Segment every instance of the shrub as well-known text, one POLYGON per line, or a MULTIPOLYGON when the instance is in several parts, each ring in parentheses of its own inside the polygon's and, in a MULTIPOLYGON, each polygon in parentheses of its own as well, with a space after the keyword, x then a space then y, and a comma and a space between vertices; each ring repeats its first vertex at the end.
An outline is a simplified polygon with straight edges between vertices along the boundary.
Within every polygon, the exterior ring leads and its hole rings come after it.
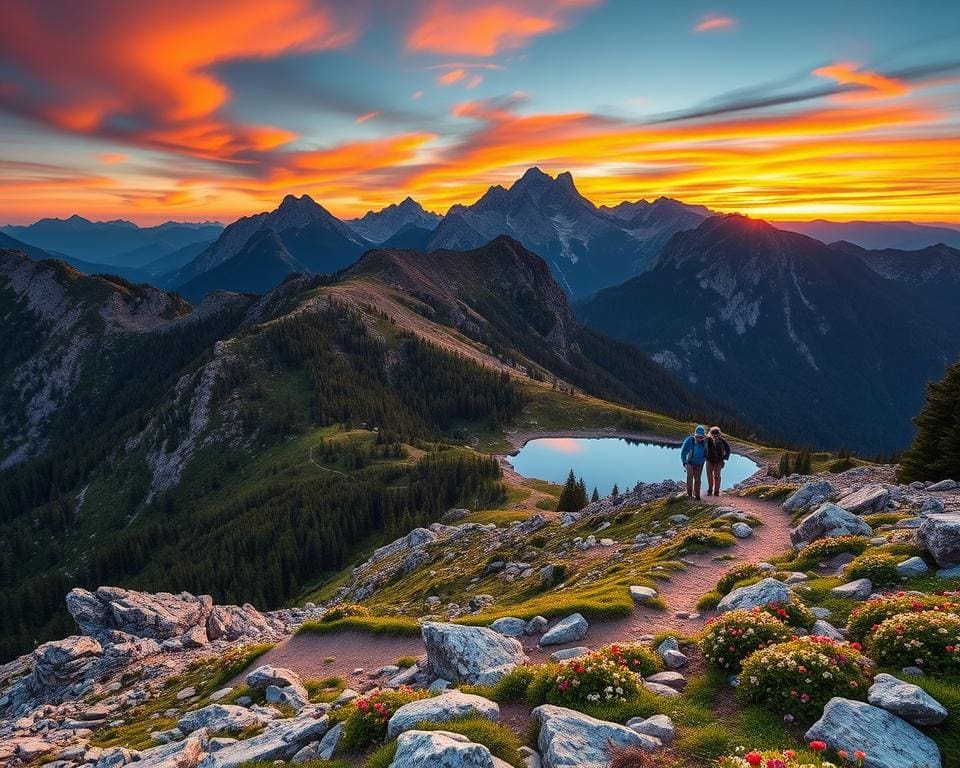
POLYGON ((343 747, 346 751, 354 752, 362 750, 371 745, 382 743, 386 736, 388 720, 403 705, 419 699, 428 698, 429 694, 424 691, 415 691, 404 685, 396 689, 376 689, 341 709, 344 726, 342 741, 343 747))
POLYGON ((756 651, 773 644, 788 641, 793 635, 792 631, 780 620, 756 608, 751 610, 738 610, 729 612, 708 621, 701 637, 701 646, 704 657, 709 664, 718 670, 739 671, 743 660, 756 651))
POLYGON ((799 568, 815 566, 822 561, 827 560, 839 554, 846 553, 861 555, 867 548, 869 544, 867 537, 857 536, 843 536, 839 537, 819 539, 805 546, 797 553, 794 566, 799 568))
POLYGON ((938 595, 916 594, 907 595, 904 591, 885 595, 877 599, 858 604, 851 610, 846 627, 849 639, 863 642, 868 639, 872 631, 888 618, 905 613, 937 610, 949 613, 960 613, 960 603, 953 594, 938 595))
POLYGON ((417 730, 440 730, 465 735, 472 742, 486 746, 493 756, 513 766, 523 768, 524 764, 520 755, 521 742, 517 736, 505 725, 488 720, 478 715, 470 715, 440 723, 430 722, 420 722, 415 726, 417 730))
POLYGON ((547 703, 575 708, 606 702, 623 702, 638 695, 640 688, 640 677, 624 666, 609 653, 599 651, 555 664, 543 665, 536 673, 528 688, 528 702, 532 706, 547 703))
POLYGON ((750 563, 745 563, 734 566, 725 572, 723 576, 717 581, 716 591, 722 595, 728 594, 734 587, 740 581, 753 578, 761 575, 762 571, 756 564, 750 563))
POLYGON ((872 677, 870 670, 872 662, 860 653, 858 648, 845 642, 838 642, 822 637, 802 637, 757 651, 745 660, 742 666, 738 696, 748 702, 755 703, 802 722, 809 722, 818 718, 828 700, 835 696, 864 700, 872 677))
MULTIPOLYGON (((819 756, 826 748, 826 743, 813 740, 810 744, 810 750, 818 755, 813 763, 807 756, 798 756, 794 750, 769 750, 761 752, 755 749, 740 755, 728 755, 719 759, 716 764, 717 768, 749 768, 775 766, 779 768, 837 768, 837 764, 824 760, 819 756)), ((862 750, 855 750, 852 754, 842 750, 837 754, 843 765, 852 768, 862 768, 867 756, 862 750)))
POLYGON ((960 671, 960 616, 935 610, 896 615, 884 620, 872 634, 868 646, 872 656, 883 666, 902 666, 915 665, 929 671, 960 671))
POLYGON ((369 610, 364 606, 353 603, 341 603, 327 610, 321 618, 321 622, 328 623, 346 618, 363 617, 368 617, 371 615, 369 610))
POLYGON ((786 603, 779 601, 773 601, 762 607, 761 610, 792 627, 811 627, 815 620, 814 616, 798 597, 792 595, 786 603))
POLYGON ((653 674, 662 669, 662 662, 658 655, 646 645, 633 643, 635 644, 614 644, 601 649, 600 653, 609 657, 622 666, 643 677, 653 674))
POLYGON ((846 568, 845 576, 851 580, 855 579, 866 578, 875 584, 886 585, 895 583, 900 581, 900 575, 896 568, 900 559, 887 553, 867 551, 855 558, 846 568))

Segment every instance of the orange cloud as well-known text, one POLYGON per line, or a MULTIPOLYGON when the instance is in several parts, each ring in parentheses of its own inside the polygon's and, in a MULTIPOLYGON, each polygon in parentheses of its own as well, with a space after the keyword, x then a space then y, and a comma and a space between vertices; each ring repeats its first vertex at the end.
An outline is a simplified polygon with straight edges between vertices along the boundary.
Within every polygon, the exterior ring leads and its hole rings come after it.
POLYGON ((101 163, 112 165, 126 162, 129 160, 129 156, 123 153, 103 153, 96 156, 101 163))
POLYGON ((813 70, 813 74, 833 80, 842 85, 856 86, 856 91, 838 94, 838 98, 844 99, 877 98, 887 98, 901 96, 909 93, 910 89, 905 82, 867 70, 861 70, 858 64, 851 62, 840 62, 813 70))
POLYGON ((381 114, 381 111, 371 111, 360 115, 353 121, 357 124, 361 124, 373 119, 377 117, 381 114))
POLYGON ((424 4, 410 28, 406 42, 406 49, 416 52, 486 57, 503 51, 525 47, 535 37, 562 29, 568 22, 573 10, 595 4, 596 0, 523 0, 509 4, 500 2, 461 0, 436 0, 424 4))
POLYGON ((482 84, 484 79, 482 75, 478 74, 471 75, 466 84, 466 89, 473 89, 477 87, 482 84))
POLYGON ((726 16, 710 15, 703 18, 692 30, 698 33, 733 28, 736 24, 736 20, 732 17, 726 16))
POLYGON ((236 153, 283 144, 292 136, 281 129, 237 127, 218 115, 230 98, 229 88, 213 72, 214 65, 234 60, 275 56, 285 52, 314 51, 347 45, 358 30, 338 20, 331 7, 317 6, 305 0, 206 0, 200 3, 178 0, 161 3, 116 3, 109 0, 91 0, 81 5, 65 2, 54 13, 48 5, 14 1, 4 5, 4 23, 0 27, 0 46, 40 88, 16 86, 4 98, 14 109, 70 131, 137 140, 205 157, 211 151, 236 153))
POLYGON ((437 77, 437 83, 444 86, 448 86, 463 80, 466 76, 466 70, 462 69, 453 69, 437 77))

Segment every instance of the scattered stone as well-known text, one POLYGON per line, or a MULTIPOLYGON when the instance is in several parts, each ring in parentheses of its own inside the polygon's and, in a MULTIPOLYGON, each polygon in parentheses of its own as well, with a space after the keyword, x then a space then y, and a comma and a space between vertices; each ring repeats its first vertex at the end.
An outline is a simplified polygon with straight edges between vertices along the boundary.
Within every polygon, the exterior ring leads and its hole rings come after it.
POLYGON ((832 503, 825 503, 801 521, 797 527, 790 532, 791 543, 795 545, 812 542, 825 537, 836 537, 849 535, 872 536, 873 530, 863 519, 832 503))
POLYGON ((934 741, 904 720, 885 710, 863 702, 834 697, 826 704, 822 716, 805 734, 806 741, 823 740, 833 752, 844 748, 851 755, 859 749, 867 754, 863 768, 898 768, 902 766, 923 766, 927 768, 942 768, 941 755, 934 741))
POLYGON ((323 737, 329 728, 327 716, 317 718, 301 716, 290 720, 279 720, 272 723, 263 733, 246 740, 238 741, 209 754, 200 762, 198 768, 236 768, 246 762, 281 760, 290 759, 306 745, 323 737))
POLYGON ((342 721, 330 729, 323 737, 319 743, 317 749, 319 759, 328 761, 332 759, 343 735, 345 727, 342 721))
POLYGON ((544 617, 538 615, 529 620, 526 625, 524 632, 524 634, 528 636, 540 634, 544 631, 548 624, 548 620, 544 617))
POLYGON ((826 480, 820 481, 808 482, 788 497, 783 503, 783 508, 790 513, 815 509, 834 498, 837 494, 835 488, 826 480))
POLYGON ((883 485, 873 484, 868 484, 848 494, 837 501, 837 506, 857 515, 863 515, 881 511, 886 507, 890 499, 890 493, 883 485))
POLYGON ((921 557, 915 556, 898 563, 897 570, 900 575, 909 577, 922 575, 928 572, 929 568, 925 561, 921 557))
POLYGON ((657 597, 657 591, 652 588, 644 586, 630 586, 630 594, 635 603, 644 604, 657 597))
POLYGON ((574 613, 560 621, 546 632, 539 641, 539 646, 555 645, 578 641, 585 637, 589 626, 587 620, 579 613, 574 613))
POLYGON ((956 565, 948 568, 939 569, 936 574, 937 577, 943 579, 960 579, 960 565, 956 565))
POLYGON ((947 567, 960 564, 960 514, 954 513, 930 514, 917 531, 917 542, 932 555, 938 566, 947 567))
POLYGON ((668 744, 672 742, 675 734, 675 727, 673 722, 669 716, 663 714, 659 714, 648 718, 632 718, 625 724, 630 728, 641 734, 651 736, 658 739, 664 744, 668 744))
POLYGON ((537 707, 531 714, 532 720, 539 724, 538 745, 544 768, 608 768, 611 758, 608 746, 639 747, 652 750, 660 746, 660 741, 650 736, 639 733, 622 725, 596 719, 576 711, 548 704, 537 707))
POLYGON ((644 688, 654 694, 668 698, 673 698, 678 697, 682 694, 678 690, 670 686, 650 681, 651 680, 644 680, 642 684, 644 688))
POLYGON ((810 634, 814 636, 826 637, 838 641, 844 640, 844 635, 838 629, 828 622, 822 619, 817 619, 814 623, 812 628, 810 634))
POLYGON ((191 686, 180 690, 176 695, 176 701, 183 701, 191 698, 195 696, 196 692, 195 688, 191 686))
POLYGON ((755 607, 762 607, 774 602, 785 603, 789 601, 793 593, 787 585, 776 579, 768 577, 759 582, 733 590, 722 598, 717 607, 717 612, 722 613, 739 609, 749 610, 755 607))
POLYGON ((473 627, 444 623, 427 622, 422 625, 422 636, 427 652, 427 665, 433 676, 456 682, 464 682, 472 684, 493 684, 518 665, 525 663, 527 659, 519 642, 484 627, 473 627))
POLYGON ((924 671, 920 668, 915 666, 907 666, 901 669, 901 674, 905 676, 920 677, 924 677, 925 675, 924 671))
POLYGON ((753 528, 744 522, 738 522, 733 524, 731 531, 736 538, 744 539, 753 536, 753 528))
POLYGON ((581 656, 590 653, 591 649, 583 646, 579 646, 558 650, 551 654, 550 659, 558 662, 581 656))
POLYGON ((233 692, 234 688, 232 687, 226 687, 218 690, 209 695, 209 699, 213 702, 217 702, 224 698, 233 692))
POLYGON ((960 483, 951 479, 946 479, 935 483, 927 487, 926 490, 930 492, 943 492, 956 490, 960 487, 960 483))
POLYGON ((831 589, 830 594, 839 597, 858 600, 864 600, 869 597, 873 590, 872 582, 866 578, 861 578, 844 584, 831 589))
POLYGON ((303 686, 300 676, 288 669, 263 665, 254 670, 246 676, 245 681, 248 687, 255 690, 264 690, 271 685, 280 688, 290 686, 303 686))
POLYGON ((411 729, 418 723, 425 721, 439 723, 470 715, 479 715, 494 722, 498 721, 500 712, 499 707, 495 702, 480 696, 469 694, 456 690, 452 690, 438 696, 410 702, 397 709, 388 722, 387 731, 387 740, 394 739, 398 734, 411 729))
POLYGON ((918 686, 898 679, 889 674, 881 673, 876 675, 868 693, 868 703, 886 710, 917 726, 933 726, 942 723, 948 716, 947 710, 937 701, 918 686))
POLYGON ((490 628, 495 631, 503 635, 510 637, 518 637, 526 634, 527 622, 519 618, 513 617, 502 617, 491 623, 490 628))
POLYGON ((646 682, 670 687, 681 692, 686 687, 687 681, 683 675, 675 671, 663 671, 649 676, 645 678, 646 682))
POLYGON ((234 705, 211 704, 203 708, 186 713, 178 720, 177 727, 184 734, 189 734, 204 728, 211 732, 237 734, 251 727, 261 725, 264 721, 246 708, 234 705))
POLYGON ((420 731, 412 730, 401 734, 397 741, 397 749, 390 768, 419 768, 429 766, 440 768, 494 768, 496 764, 489 750, 483 745, 471 742, 466 736, 445 731, 420 731))

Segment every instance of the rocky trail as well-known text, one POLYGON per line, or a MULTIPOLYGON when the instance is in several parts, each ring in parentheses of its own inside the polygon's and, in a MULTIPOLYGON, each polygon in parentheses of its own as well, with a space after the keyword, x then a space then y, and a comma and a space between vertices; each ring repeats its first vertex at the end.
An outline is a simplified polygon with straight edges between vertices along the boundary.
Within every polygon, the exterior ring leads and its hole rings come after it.
MULTIPOLYGON (((732 507, 740 512, 754 515, 762 521, 750 538, 737 540, 735 547, 687 555, 683 560, 687 569, 672 573, 669 580, 659 583, 656 589, 667 605, 666 610, 637 606, 629 617, 618 620, 592 622, 585 638, 574 643, 539 648, 536 636, 518 638, 533 663, 543 663, 555 650, 584 644, 596 648, 615 642, 629 642, 641 636, 672 630, 682 634, 693 634, 702 626, 707 616, 689 617, 697 612, 696 603, 703 594, 712 590, 720 576, 736 562, 761 562, 780 553, 789 547, 790 516, 778 502, 724 495, 720 497, 704 497, 703 502, 716 506, 732 507), (714 560, 718 554, 731 554, 736 560, 714 560)), ((378 670, 404 656, 420 657, 425 651, 420 637, 376 637, 360 632, 349 631, 327 635, 305 633, 287 638, 263 657, 263 663, 290 669, 305 679, 320 679, 331 676, 343 677, 351 687, 360 690, 374 686, 378 670)), ((595 549, 592 553, 611 551, 595 549)))

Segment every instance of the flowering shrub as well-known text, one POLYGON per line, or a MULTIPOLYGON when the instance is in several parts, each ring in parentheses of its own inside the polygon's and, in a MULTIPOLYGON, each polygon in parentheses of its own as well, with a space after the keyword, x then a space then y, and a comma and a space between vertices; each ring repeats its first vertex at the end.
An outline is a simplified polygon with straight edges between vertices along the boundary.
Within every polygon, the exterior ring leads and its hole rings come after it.
POLYGON ((809 628, 814 622, 814 616, 798 597, 792 595, 788 602, 773 601, 760 609, 790 626, 809 628))
POLYGON ((353 603, 341 603, 327 610, 322 617, 322 622, 331 622, 350 617, 365 617, 370 615, 370 611, 364 606, 353 603))
POLYGON ((887 553, 868 551, 856 557, 846 568, 845 575, 849 580, 864 578, 868 579, 875 584, 893 584, 899 582, 901 578, 896 566, 901 559, 887 553))
POLYGON ((751 563, 745 563, 734 566, 725 572, 723 576, 717 582, 716 590, 719 594, 724 595, 728 594, 739 581, 750 579, 760 576, 762 573, 761 569, 755 564, 751 563))
POLYGON ((813 762, 798 757, 795 751, 791 750, 762 752, 757 750, 752 750, 742 755, 726 756, 717 761, 718 768, 838 768, 851 767, 862 768, 867 756, 865 752, 857 750, 850 754, 844 750, 837 752, 838 762, 825 761, 822 756, 827 747, 823 741, 811 741, 808 747, 817 754, 813 762))
POLYGON ((406 703, 430 697, 426 691, 416 691, 406 686, 402 686, 396 689, 375 689, 364 696, 356 699, 342 710, 346 715, 344 722, 343 746, 346 751, 357 751, 385 740, 388 721, 397 710, 406 703))
POLYGON ((701 636, 701 646, 704 657, 712 667, 723 670, 739 671, 742 661, 756 651, 775 643, 785 642, 791 638, 793 634, 784 623, 758 608, 750 610, 739 610, 728 612, 714 619, 709 620, 701 636))
POLYGON ((610 651, 597 651, 555 664, 544 665, 535 677, 528 690, 528 699, 534 704, 548 703, 576 708, 581 706, 614 701, 623 702, 638 695, 640 690, 640 677, 625 666, 610 651))
POLYGON ((960 671, 960 616, 935 610, 895 615, 883 621, 872 634, 868 642, 869 651, 878 663, 885 666, 904 666, 915 665, 929 671, 960 671))
POLYGON ((960 604, 955 593, 946 593, 942 595, 914 594, 908 595, 904 591, 885 595, 880 598, 861 603, 854 607, 850 614, 846 628, 848 637, 858 641, 865 641, 874 630, 885 620, 898 614, 934 610, 950 613, 960 613, 960 604))
POLYGON ((633 643, 635 644, 614 644, 600 650, 600 653, 607 655, 622 666, 643 677, 653 674, 662 668, 661 660, 647 645, 633 643))
POLYGON ((867 537, 857 536, 842 536, 840 537, 818 539, 802 548, 797 554, 794 566, 799 567, 806 564, 811 566, 842 553, 848 553, 859 555, 866 551, 869 543, 867 537))
POLYGON ((799 638, 759 650, 746 659, 742 666, 738 695, 749 702, 759 704, 785 715, 788 720, 812 721, 819 717, 827 701, 834 696, 863 700, 872 679, 871 660, 862 655, 857 647, 844 642, 837 642, 824 637, 811 636, 799 638))

